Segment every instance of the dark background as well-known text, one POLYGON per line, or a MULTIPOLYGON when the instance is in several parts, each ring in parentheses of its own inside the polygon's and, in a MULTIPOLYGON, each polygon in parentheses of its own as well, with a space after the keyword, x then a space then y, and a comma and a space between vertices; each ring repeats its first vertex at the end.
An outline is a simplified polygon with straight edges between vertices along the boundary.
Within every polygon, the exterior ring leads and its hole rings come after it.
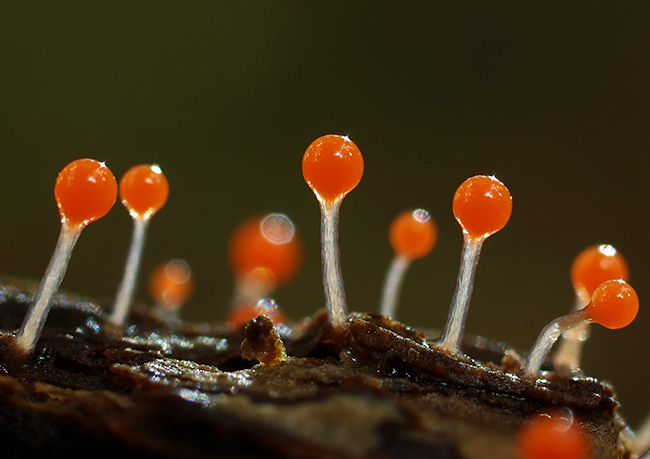
MULTIPOLYGON (((413 265, 405 283, 400 316, 408 325, 442 328, 454 288, 462 237, 450 209, 455 187, 472 174, 495 174, 509 187, 514 199, 513 216, 505 229, 485 242, 466 332, 499 338, 527 350, 548 320, 568 312, 574 300, 568 270, 575 255, 587 245, 610 242, 627 257, 642 308, 636 322, 623 331, 609 331, 596 326, 584 360, 587 373, 615 382, 627 417, 635 426, 650 406, 648 352, 650 277, 649 201, 650 99, 650 8, 646 2, 454 2, 452 6, 400 2, 379 6, 377 2, 153 2, 24 3, 0 6, 0 209, 0 273, 40 279, 53 252, 60 225, 52 191, 57 172, 79 156, 105 160, 118 179, 134 164, 158 162, 172 185, 168 204, 153 220, 143 263, 145 272, 164 259, 182 257, 192 264, 197 292, 182 314, 192 320, 221 320, 233 289, 224 249, 233 226, 253 213, 284 212, 292 217, 306 244, 305 266, 294 283, 277 291, 276 299, 293 319, 309 314, 324 305, 320 276, 319 211, 314 196, 301 178, 301 155, 312 140, 327 133, 349 134, 363 152, 366 166, 364 179, 342 204, 340 245, 349 309, 376 311, 383 277, 392 256, 386 228, 397 213, 413 206, 429 209, 439 225, 440 241, 432 256, 413 265)), ((131 234, 131 219, 120 203, 104 219, 88 227, 79 241, 62 287, 98 299, 115 295, 131 234)), ((149 301, 142 281, 138 298, 149 301)))

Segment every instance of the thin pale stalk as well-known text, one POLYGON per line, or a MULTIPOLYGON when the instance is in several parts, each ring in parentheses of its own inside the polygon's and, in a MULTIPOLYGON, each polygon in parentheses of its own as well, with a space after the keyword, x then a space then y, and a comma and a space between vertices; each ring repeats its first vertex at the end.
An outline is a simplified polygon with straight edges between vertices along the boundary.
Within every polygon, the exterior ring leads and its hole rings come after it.
MULTIPOLYGON (((556 371, 567 375, 573 373, 579 369, 581 361, 583 347, 590 334, 590 324, 581 324, 563 333, 559 340, 558 346, 553 357, 553 364, 556 371)), ((584 308, 589 302, 589 296, 586 292, 582 295, 578 294, 575 302, 574 311, 584 308)))
POLYGON ((405 274, 411 262, 408 258, 398 255, 393 260, 390 266, 385 280, 380 309, 380 313, 385 316, 396 320, 396 314, 398 302, 398 295, 399 295, 405 274))
POLYGON ((21 354, 31 354, 40 336, 50 308, 53 296, 57 292, 65 274, 71 256, 72 250, 75 245, 84 226, 71 227, 63 220, 61 230, 55 251, 45 273, 14 342, 16 347, 21 354))
POLYGON ((347 326, 347 309, 340 263, 338 236, 339 210, 340 208, 341 198, 333 201, 321 201, 321 227, 322 249, 323 279, 325 297, 329 320, 333 327, 338 330, 344 330, 347 326))
POLYGON ((442 349, 453 354, 462 354, 460 344, 462 339, 470 301, 473 289, 476 268, 479 261, 481 249, 485 238, 474 239, 465 235, 458 278, 455 292, 451 303, 447 322, 437 345, 442 349))
POLYGON ((129 252, 123 277, 117 294, 116 299, 110 319, 115 325, 124 325, 135 293, 135 289, 139 273, 143 250, 146 238, 146 234, 150 218, 134 218, 134 228, 129 252))
POLYGON ((524 377, 532 378, 537 376, 545 359, 548 355, 551 348, 563 332, 565 332, 579 325, 589 319, 586 315, 586 308, 573 312, 550 323, 542 330, 531 350, 524 365, 522 373, 524 377))

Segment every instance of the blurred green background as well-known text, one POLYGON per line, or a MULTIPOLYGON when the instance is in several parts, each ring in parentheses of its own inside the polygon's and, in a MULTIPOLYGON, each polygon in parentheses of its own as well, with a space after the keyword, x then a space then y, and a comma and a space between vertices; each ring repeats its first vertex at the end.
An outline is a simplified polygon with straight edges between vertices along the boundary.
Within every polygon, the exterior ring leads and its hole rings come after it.
MULTIPOLYGON (((650 261, 648 172, 650 165, 650 5, 646 2, 420 2, 154 2, 4 2, 0 8, 0 129, 1 189, 0 273, 40 279, 58 237, 59 221, 52 190, 58 170, 79 156, 105 160, 118 179, 134 164, 158 162, 172 185, 168 204, 152 221, 144 262, 145 273, 162 260, 184 257, 194 269, 196 293, 182 314, 192 320, 221 320, 233 289, 224 249, 230 230, 252 213, 283 212, 292 217, 306 244, 305 266, 295 281, 277 292, 276 299, 293 319, 308 315, 324 305, 320 275, 319 208, 301 173, 301 155, 312 140, 326 133, 348 134, 363 152, 366 166, 364 179, 342 204, 340 241, 347 298, 351 310, 376 311, 383 277, 392 256, 386 228, 399 211, 420 206, 429 210, 439 225, 439 243, 431 257, 413 264, 405 282, 400 317, 412 327, 442 327, 454 289, 462 238, 450 208, 456 186, 473 174, 496 174, 510 189, 515 203, 508 227, 485 242, 466 330, 529 348, 546 322, 569 311, 574 299, 568 271, 574 256, 587 245, 606 242, 615 245, 627 258, 643 307, 636 322, 621 332, 597 329, 586 350, 585 371, 616 383, 627 418, 635 425, 650 407, 648 354, 650 325, 650 261)), ((131 235, 131 219, 119 202, 108 216, 87 228, 79 241, 62 287, 95 298, 111 298, 117 288, 131 235)), ((149 302, 143 280, 138 298, 149 302)))

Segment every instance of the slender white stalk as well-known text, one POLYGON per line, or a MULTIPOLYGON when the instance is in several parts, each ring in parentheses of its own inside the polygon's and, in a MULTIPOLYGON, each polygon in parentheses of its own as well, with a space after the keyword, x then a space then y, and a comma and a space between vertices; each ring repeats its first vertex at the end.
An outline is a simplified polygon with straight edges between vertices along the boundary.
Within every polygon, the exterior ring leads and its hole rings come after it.
POLYGON ((343 330, 347 327, 347 309, 341 270, 338 239, 339 210, 342 197, 333 201, 329 201, 321 200, 321 238, 324 291, 329 320, 334 329, 343 330))
POLYGON ((453 354, 462 354, 460 347, 462 339, 470 301, 472 294, 476 269, 480 256, 481 249, 485 238, 474 239, 465 235, 462 251, 458 278, 455 292, 451 303, 447 321, 441 336, 438 342, 438 346, 442 349, 453 354))
POLYGON ((134 220, 134 226, 130 248, 123 277, 117 294, 112 313, 109 320, 116 325, 124 325, 134 296, 145 242, 146 238, 146 234, 150 218, 146 217, 136 217, 134 220))
POLYGON ((586 309, 581 309, 559 318, 548 324, 541 332, 528 355, 522 371, 522 376, 530 378, 537 377, 543 363, 549 353, 551 348, 562 333, 590 320, 586 313, 586 309))
POLYGON ((57 292, 65 274, 72 251, 84 227, 83 225, 71 227, 63 220, 61 230, 55 250, 43 278, 28 310, 26 316, 16 337, 14 344, 19 352, 24 355, 32 353, 40 336, 51 306, 53 296, 57 292))
MULTIPOLYGON (((590 334, 590 325, 585 323, 577 326, 563 333, 559 340, 558 346, 553 356, 553 363, 555 371, 565 374, 571 374, 575 372, 579 369, 581 361, 583 347, 590 334)), ((573 310, 576 311, 585 307, 589 302, 589 296, 585 291, 583 295, 578 292, 573 310)))
POLYGON ((406 271, 411 264, 411 260, 401 255, 396 255, 394 258, 390 266, 385 280, 380 309, 380 313, 385 316, 396 320, 396 314, 398 302, 398 298, 406 271))

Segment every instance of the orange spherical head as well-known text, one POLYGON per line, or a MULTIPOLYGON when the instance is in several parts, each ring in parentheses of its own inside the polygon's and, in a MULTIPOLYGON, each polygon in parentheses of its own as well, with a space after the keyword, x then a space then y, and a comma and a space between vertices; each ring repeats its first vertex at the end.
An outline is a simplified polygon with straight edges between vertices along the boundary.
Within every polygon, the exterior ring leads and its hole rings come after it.
POLYGON ((429 254, 434 247, 437 241, 438 235, 437 227, 427 211, 420 209, 412 211, 407 211, 402 213, 395 219, 391 225, 389 235, 390 242, 395 252, 399 255, 411 260, 421 258, 429 254))
POLYGON ((358 185, 363 174, 364 166, 363 158, 357 146, 346 136, 332 135, 326 135, 312 142, 304 153, 302 164, 303 177, 315 194, 322 200, 331 202, 343 197, 358 185))
POLYGON ((263 217, 258 216, 250 218, 237 227, 231 237, 228 247, 230 264, 237 278, 250 275, 255 272, 269 276, 274 287, 286 283, 295 275, 301 265, 303 249, 301 241, 290 219, 283 214, 271 214, 263 217))
POLYGON ((590 298, 595 289, 605 281, 613 279, 621 279, 628 282, 629 271, 625 258, 610 245, 598 245, 589 247, 581 252, 576 258, 572 266, 571 273, 572 282, 576 291, 585 290, 590 298))
POLYGON ((518 439, 518 459, 586 459, 590 456, 591 448, 585 430, 577 424, 572 416, 565 416, 557 414, 548 415, 542 414, 528 423, 521 429, 518 439))
POLYGON ((637 315, 639 307, 639 301, 635 290, 623 280, 618 279, 605 281, 598 287, 594 291, 591 302, 587 307, 587 312, 593 321, 609 329, 619 329, 625 327, 631 323, 637 315))
POLYGON ((166 203, 169 193, 169 188, 168 181, 158 165, 139 165, 130 169, 122 178, 120 182, 119 192, 122 202, 131 214, 133 218, 140 217, 148 218, 158 211, 166 203))
POLYGON ((464 230, 471 238, 478 239, 487 237, 501 230, 509 220, 512 210, 512 198, 506 186, 493 176, 474 176, 462 183, 455 193, 453 200, 453 212, 456 219, 464 230))
POLYGON ((156 304, 164 308, 171 309, 179 307, 187 301, 193 291, 194 284, 189 265, 184 260, 171 260, 160 265, 153 270, 149 279, 149 291, 156 304))
POLYGON ((91 159, 79 159, 69 164, 62 169, 57 178, 54 189, 55 197, 61 216, 62 221, 73 226, 84 226, 104 216, 112 207, 117 197, 117 183, 111 171, 104 163, 91 159))

